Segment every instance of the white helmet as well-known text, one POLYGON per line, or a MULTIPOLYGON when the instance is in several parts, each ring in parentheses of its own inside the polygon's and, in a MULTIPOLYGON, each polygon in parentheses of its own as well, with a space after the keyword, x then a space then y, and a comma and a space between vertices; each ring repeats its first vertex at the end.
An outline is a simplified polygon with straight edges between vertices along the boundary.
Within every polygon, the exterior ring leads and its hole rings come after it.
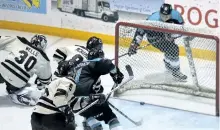
POLYGON ((45 36, 40 34, 38 34, 34 35, 31 39, 31 41, 32 45, 42 50, 45 50, 47 46, 47 40, 45 36))

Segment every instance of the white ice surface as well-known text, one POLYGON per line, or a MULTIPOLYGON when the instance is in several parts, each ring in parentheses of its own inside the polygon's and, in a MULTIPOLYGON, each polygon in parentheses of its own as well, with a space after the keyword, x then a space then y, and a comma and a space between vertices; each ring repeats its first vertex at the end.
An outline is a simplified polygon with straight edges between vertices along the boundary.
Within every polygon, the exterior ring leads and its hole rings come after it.
MULTIPOLYGON (((172 109, 160 107, 155 106, 146 104, 141 106, 139 103, 122 100, 115 99, 111 99, 111 102, 130 117, 135 120, 138 120, 143 117, 144 121, 143 125, 139 127, 135 127, 133 124, 116 112, 117 117, 118 116, 121 123, 125 130, 219 130, 219 118, 212 116, 172 109)), ((5 89, 5 85, 1 83, 0 88, 0 130, 31 130, 30 123, 30 116, 32 111, 32 107, 28 107, 20 106, 16 105, 9 100, 6 95, 5 89)), ((75 44, 82 44, 86 42, 84 41, 75 40, 69 39, 60 38, 58 37, 48 36, 49 49, 47 51, 50 59, 53 51, 57 47, 66 45, 70 47, 75 44)), ((0 30, 0 35, 17 35, 26 37, 30 38, 33 34, 13 31, 4 30, 0 30)), ((113 84, 112 80, 109 75, 101 77, 103 81, 103 85, 105 88, 105 93, 108 92, 113 84)), ((106 55, 109 59, 114 57, 114 47, 109 45, 105 45, 104 48, 106 55)), ((76 121, 79 127, 78 126, 77 130, 82 130, 81 124, 82 118, 80 117, 76 117, 76 121)), ((186 106, 190 104, 185 101, 179 100, 177 101, 181 103, 186 106)), ((54 70, 56 66, 52 60, 51 64, 54 70)), ((108 129, 108 125, 104 125, 105 129, 106 130, 108 129)), ((142 97, 140 96, 139 98, 145 98, 144 94, 142 97)), ((200 109, 197 105, 196 107, 200 109)), ((133 98, 132 96, 129 98, 133 98)), ((160 102, 163 103, 163 101, 160 102)))

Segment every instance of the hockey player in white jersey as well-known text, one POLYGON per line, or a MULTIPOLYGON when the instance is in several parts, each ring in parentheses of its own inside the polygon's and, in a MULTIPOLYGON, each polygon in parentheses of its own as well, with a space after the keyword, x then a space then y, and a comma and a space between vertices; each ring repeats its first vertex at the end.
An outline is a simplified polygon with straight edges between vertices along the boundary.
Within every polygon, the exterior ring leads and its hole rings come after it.
MULTIPOLYGON (((75 96, 76 85, 72 75, 67 75, 64 77, 59 77, 51 82, 47 87, 45 90, 45 93, 40 99, 35 107, 31 116, 31 122, 32 130, 75 130, 76 126, 75 124, 75 120, 72 108, 70 107, 69 102, 73 99, 78 100, 78 104, 74 104, 74 107, 79 108, 83 108, 87 106, 89 104, 94 101, 99 100, 98 103, 101 104, 105 101, 105 95, 101 94, 96 94, 85 97, 80 98, 76 97, 75 96)), ((77 65, 79 63, 78 61, 78 57, 76 56, 71 58, 73 65, 72 67, 77 65)), ((67 71, 69 70, 65 70, 63 71, 67 71)))
MULTIPOLYGON (((58 77, 63 76, 59 74, 61 73, 64 74, 64 72, 57 72, 60 71, 64 71, 60 69, 66 68, 64 69, 66 70, 71 69, 67 67, 73 66, 69 64, 71 64, 71 58, 77 55, 80 61, 78 62, 80 62, 84 61, 88 59, 88 51, 92 49, 93 48, 98 48, 102 49, 103 48, 103 44, 101 39, 95 36, 92 36, 87 40, 86 47, 79 45, 77 45, 71 46, 71 49, 67 47, 63 47, 59 48, 56 49, 54 54, 53 55, 53 60, 57 62, 58 64, 57 70, 55 71, 54 75, 58 77)), ((65 75, 67 75, 66 73, 65 75)))
POLYGON ((103 44, 101 39, 97 37, 93 36, 91 37, 87 40, 86 47, 79 45, 71 46, 71 49, 67 48, 69 47, 64 47, 58 48, 56 49, 54 55, 53 54, 53 59, 59 63, 61 61, 69 60, 70 59, 74 56, 77 55, 77 54, 82 56, 83 60, 87 60, 88 51, 93 48, 102 48, 103 44))
POLYGON ((46 37, 42 35, 36 35, 32 37, 31 42, 30 42, 26 39, 23 37, 19 37, 1 36, 0 41, 0 51, 7 51, 8 53, 4 57, 0 65, 0 71, 1 75, 0 78, 2 82, 0 83, 5 83, 6 85, 6 89, 12 101, 18 104, 25 105, 31 105, 29 106, 35 105, 40 95, 40 93, 37 88, 32 87, 28 87, 27 84, 30 78, 36 73, 37 77, 36 81, 40 83, 38 87, 42 87, 42 85, 47 84, 51 81, 51 70, 50 61, 44 51, 46 49, 47 43, 46 37))

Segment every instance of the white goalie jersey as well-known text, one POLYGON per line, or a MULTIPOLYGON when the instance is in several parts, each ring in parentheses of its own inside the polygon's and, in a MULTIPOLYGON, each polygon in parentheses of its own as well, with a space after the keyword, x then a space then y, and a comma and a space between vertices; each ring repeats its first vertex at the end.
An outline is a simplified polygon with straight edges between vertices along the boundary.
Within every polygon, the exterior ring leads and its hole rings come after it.
POLYGON ((7 36, 9 37, 4 37, 0 36, 0 52, 6 52, 6 54, 5 55, 1 57, 0 72, 2 77, 9 83, 15 87, 16 87, 20 88, 25 86, 29 79, 36 73, 37 77, 41 83, 46 84, 50 82, 51 80, 51 70, 50 61, 45 53, 41 50, 31 45, 29 41, 22 37, 13 37, 7 36))
POLYGON ((63 47, 56 49, 56 50, 53 56, 53 59, 59 63, 60 61, 67 60, 71 59, 72 57, 78 54, 82 56, 83 57, 83 61, 86 60, 87 60, 88 50, 83 46, 76 45, 72 47, 71 48, 71 49, 66 48, 68 47, 63 47))

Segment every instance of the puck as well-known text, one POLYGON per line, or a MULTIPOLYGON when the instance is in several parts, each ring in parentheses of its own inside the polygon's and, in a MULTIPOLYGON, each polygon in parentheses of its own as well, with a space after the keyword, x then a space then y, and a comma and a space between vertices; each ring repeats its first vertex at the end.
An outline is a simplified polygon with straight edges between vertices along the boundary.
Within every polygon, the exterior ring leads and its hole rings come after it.
POLYGON ((140 105, 144 105, 145 103, 144 102, 140 102, 140 105))

